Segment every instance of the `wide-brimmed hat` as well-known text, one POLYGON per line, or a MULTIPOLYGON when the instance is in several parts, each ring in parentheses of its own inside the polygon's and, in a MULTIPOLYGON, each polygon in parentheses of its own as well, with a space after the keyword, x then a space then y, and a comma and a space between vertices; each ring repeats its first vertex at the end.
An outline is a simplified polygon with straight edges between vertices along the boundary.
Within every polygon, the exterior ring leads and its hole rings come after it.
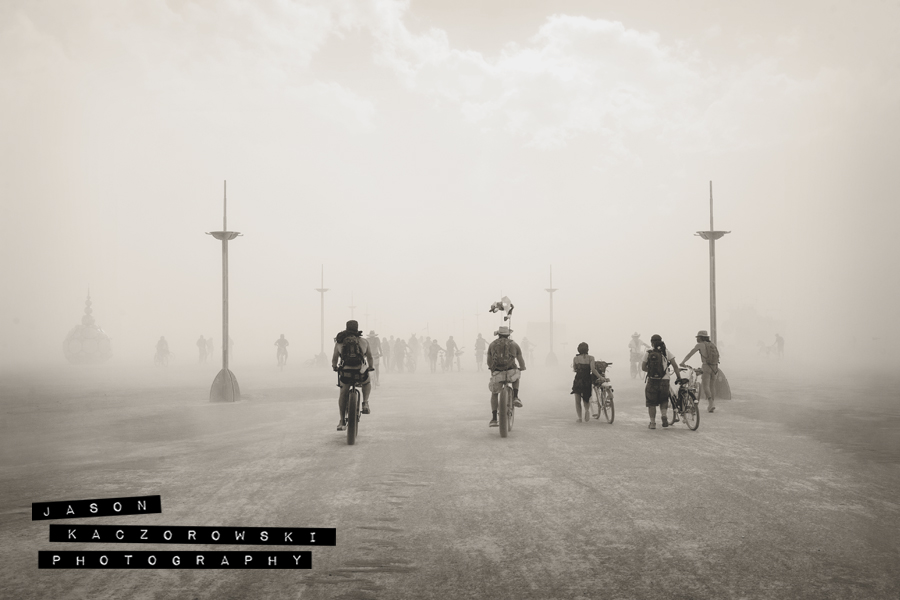
POLYGON ((697 333, 696 337, 709 337, 709 335, 707 331, 705 330, 701 330, 697 333))
POLYGON ((376 336, 377 338, 377 334, 373 331, 375 330, 370 330, 369 334, 367 335, 372 336, 376 336))
POLYGON ((501 326, 498 330, 494 332, 494 335, 504 335, 509 336, 512 332, 512 331, 509 327, 505 326, 501 326))
POLYGON ((636 332, 632 334, 632 337, 640 337, 640 334, 636 332))

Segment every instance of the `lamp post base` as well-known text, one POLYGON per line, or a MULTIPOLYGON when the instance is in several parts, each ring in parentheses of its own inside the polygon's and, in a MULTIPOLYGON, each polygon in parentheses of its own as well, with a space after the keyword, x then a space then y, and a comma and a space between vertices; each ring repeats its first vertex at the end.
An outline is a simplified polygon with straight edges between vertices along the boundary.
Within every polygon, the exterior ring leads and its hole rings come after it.
POLYGON ((236 378, 232 372, 228 369, 223 368, 217 375, 211 387, 209 401, 212 402, 236 402, 241 400, 239 385, 236 378))
POLYGON ((732 400, 732 395, 730 385, 727 379, 720 368, 714 384, 715 388, 714 393, 715 400, 723 399, 721 400, 732 400))
POLYGON ((550 367, 554 367, 558 366, 558 360, 554 352, 551 351, 547 356, 545 360, 545 366, 550 367))

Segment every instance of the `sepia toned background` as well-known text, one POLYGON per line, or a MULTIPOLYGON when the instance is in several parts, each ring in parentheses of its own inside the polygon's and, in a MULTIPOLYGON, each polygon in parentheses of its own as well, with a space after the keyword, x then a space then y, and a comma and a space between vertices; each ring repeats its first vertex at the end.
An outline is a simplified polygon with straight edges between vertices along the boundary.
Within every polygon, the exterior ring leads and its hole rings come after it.
POLYGON ((623 354, 631 332, 659 333, 687 351, 696 330, 708 327, 708 246, 692 233, 709 227, 709 181, 716 197, 716 228, 733 231, 718 244, 719 336, 724 354, 752 353, 780 332, 797 356, 837 350, 845 360, 873 360, 873 349, 897 336, 900 287, 895 244, 900 133, 900 8, 895 2, 759 2, 741 5, 697 2, 188 2, 155 0, 64 3, 10 1, 0 4, 0 277, 0 359, 4 364, 61 363, 63 336, 79 321, 89 288, 97 323, 112 337, 115 361, 150 362, 158 336, 165 335, 175 356, 195 358, 194 341, 202 334, 220 341, 220 246, 203 233, 221 228, 223 181, 228 179, 229 227, 245 234, 231 245, 231 326, 236 362, 271 359, 273 341, 284 332, 297 358, 318 352, 320 269, 325 268, 327 339, 350 317, 351 298, 362 327, 382 334, 456 336, 469 348, 477 330, 489 335, 497 323, 486 308, 504 293, 514 300, 518 327, 547 320, 549 273, 552 264, 556 320, 566 326, 565 353, 584 339, 603 352, 623 354))

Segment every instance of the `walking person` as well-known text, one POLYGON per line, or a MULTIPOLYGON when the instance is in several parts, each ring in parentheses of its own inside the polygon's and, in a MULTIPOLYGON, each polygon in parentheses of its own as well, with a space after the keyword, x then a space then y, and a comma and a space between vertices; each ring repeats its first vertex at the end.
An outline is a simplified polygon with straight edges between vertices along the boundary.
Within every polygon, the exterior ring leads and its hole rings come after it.
POLYGON ((207 342, 201 334, 196 344, 198 348, 199 352, 199 364, 205 364, 207 360, 207 342))
POLYGON ((589 354, 589 345, 583 341, 577 347, 578 354, 573 358, 572 367, 575 374, 571 394, 575 395, 575 405, 577 417, 576 422, 582 422, 582 402, 584 406, 583 421, 588 423, 590 415, 590 400, 592 395, 594 376, 602 381, 602 376, 596 366, 594 357, 589 354))
POLYGON ((483 338, 480 332, 475 342, 475 351, 477 368, 478 372, 481 372, 484 361, 484 355, 487 345, 487 341, 483 338))
POLYGON ((385 363, 385 372, 390 372, 392 365, 392 352, 394 340, 392 335, 389 340, 386 336, 382 348, 382 352, 384 357, 385 363))
POLYGON ((373 358, 374 376, 373 385, 377 388, 380 384, 380 361, 382 354, 382 347, 381 342, 374 330, 371 329, 366 339, 373 358))
MULTIPOLYGON (((647 372, 647 377, 645 389, 645 403, 648 409, 650 420, 649 429, 656 429, 656 419, 657 407, 659 407, 663 427, 668 427, 667 413, 669 401, 670 387, 669 367, 673 368, 678 379, 681 380, 681 373, 673 353, 667 349, 665 344, 659 334, 654 334, 651 338, 651 346, 644 354, 641 364, 642 371, 647 372)), ((673 410, 673 423, 678 421, 677 413, 673 410)))
POLYGON ((715 385, 719 372, 719 353, 716 344, 712 342, 706 330, 700 330, 696 337, 697 342, 695 346, 685 357, 681 362, 681 366, 686 366, 686 363, 694 354, 699 352, 702 364, 701 383, 701 388, 708 402, 708 412, 715 412, 715 385))

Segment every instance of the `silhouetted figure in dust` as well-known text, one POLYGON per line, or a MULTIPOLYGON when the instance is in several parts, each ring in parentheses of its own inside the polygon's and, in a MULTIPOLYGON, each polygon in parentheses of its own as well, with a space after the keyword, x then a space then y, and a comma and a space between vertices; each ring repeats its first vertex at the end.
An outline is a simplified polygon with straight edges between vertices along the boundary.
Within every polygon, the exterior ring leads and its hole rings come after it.
POLYGON ((276 355, 276 359, 279 367, 283 367, 286 363, 288 355, 287 347, 289 344, 288 339, 287 341, 284 335, 285 334, 281 334, 279 339, 273 344, 277 346, 276 355))
POLYGON ((207 341, 201 334, 196 344, 198 348, 199 354, 199 363, 204 365, 207 361, 208 354, 207 347, 207 341))

